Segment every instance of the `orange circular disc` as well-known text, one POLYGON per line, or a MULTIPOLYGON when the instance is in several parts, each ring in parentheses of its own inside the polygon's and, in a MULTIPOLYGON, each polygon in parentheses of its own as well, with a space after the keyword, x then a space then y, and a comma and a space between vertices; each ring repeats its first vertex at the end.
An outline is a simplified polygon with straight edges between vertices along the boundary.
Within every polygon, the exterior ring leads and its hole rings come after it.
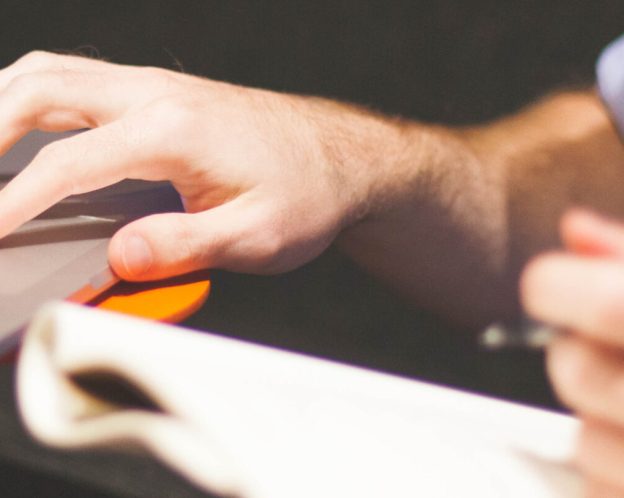
POLYGON ((173 323, 181 321, 188 317, 203 305, 209 295, 211 284, 206 271, 170 279, 153 282, 140 283, 132 282, 121 282, 90 304, 99 308, 123 313, 140 317, 173 323))
MULTIPOLYGON (((208 277, 208 271, 203 271, 159 281, 142 283, 130 282, 120 282, 88 304, 98 308, 127 314, 143 318, 172 323, 180 322, 196 311, 204 304, 210 293, 211 283, 208 277)), ((16 361, 16 350, 0 357, 0 364, 16 361)))

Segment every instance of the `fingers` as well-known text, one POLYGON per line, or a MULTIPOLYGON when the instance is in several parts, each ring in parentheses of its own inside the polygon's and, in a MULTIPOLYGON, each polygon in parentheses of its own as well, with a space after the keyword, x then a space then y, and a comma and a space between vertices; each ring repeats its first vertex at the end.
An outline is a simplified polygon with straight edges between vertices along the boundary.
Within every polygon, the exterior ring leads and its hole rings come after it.
POLYGON ((226 225, 227 221, 202 215, 205 213, 169 213, 149 216, 123 227, 112 239, 109 246, 109 262, 114 271, 125 280, 139 281, 157 279, 185 273, 199 269, 218 266, 219 256, 222 248, 230 237, 226 225))
POLYGON ((624 354, 621 350, 611 349, 581 338, 570 335, 557 340, 548 348, 547 367, 556 391, 560 398, 582 418, 583 424, 576 451, 576 463, 587 479, 586 496, 604 498, 614 496, 624 496, 624 475, 621 471, 621 464, 624 460, 624 367, 624 354))
POLYGON ((562 237, 566 246, 573 251, 582 254, 596 256, 603 256, 624 257, 624 227, 619 223, 609 220, 585 210, 575 209, 570 211, 563 217, 561 225, 562 237))
POLYGON ((110 122, 122 116, 132 102, 133 94, 127 91, 120 92, 116 89, 117 83, 111 75, 103 73, 68 71, 49 71, 25 74, 15 77, 0 94, 0 129, 5 130, 0 136, 0 154, 5 152, 24 135, 35 128, 45 131, 64 131, 85 128, 93 128, 110 122))
POLYGON ((624 497, 624 477, 621 464, 624 460, 624 429, 589 419, 584 421, 578 442, 576 462, 587 478, 586 496, 592 498, 624 497))
POLYGON ((570 335, 557 340, 548 348, 547 365, 549 374, 557 393, 564 403, 581 414, 624 426, 624 360, 624 352, 616 349, 610 349, 582 338, 570 335))
POLYGON ((6 152, 12 145, 29 131, 36 128, 46 131, 64 131, 82 128, 94 128, 120 118, 133 108, 141 108, 148 103, 173 90, 172 84, 179 79, 172 72, 154 68, 137 68, 130 66, 121 66, 87 58, 52 54, 43 52, 34 52, 25 56, 10 66, 0 71, 0 129, 4 131, 0 136, 0 154, 6 152))
POLYGON ((92 71, 103 70, 106 68, 117 67, 116 65, 95 59, 79 56, 58 54, 42 51, 32 51, 21 57, 13 63, 0 71, 0 90, 4 89, 16 76, 29 73, 55 70, 60 71, 64 70, 75 71, 92 71))
POLYGON ((571 328, 588 338, 608 344, 624 346, 624 260, 590 258, 561 253, 543 255, 530 262, 521 278, 521 295, 526 311, 535 318, 565 328, 571 328))
POLYGON ((104 121, 95 116, 90 118, 84 103, 102 99, 101 84, 94 85, 95 81, 86 81, 86 71, 102 70, 105 63, 96 60, 75 56, 61 55, 40 51, 33 51, 23 56, 12 64, 0 71, 0 128, 3 132, 0 136, 0 155, 5 152, 31 129, 38 128, 47 131, 63 131, 88 127, 92 127, 94 121, 104 121), (89 100, 83 97, 90 92, 89 100), (101 91, 93 92, 96 87, 101 91))
POLYGON ((572 253, 551 254, 539 257, 528 265, 521 280, 521 293, 527 311, 536 318, 556 324, 573 332, 556 340, 548 349, 547 367, 555 389, 560 398, 582 418, 584 423, 577 450, 577 464, 586 478, 586 496, 593 498, 624 497, 624 475, 621 471, 621 463, 624 458, 624 350, 624 288, 624 228, 620 225, 583 210, 572 210, 565 215, 561 224, 562 237, 565 245, 572 253))
POLYGON ((263 230, 263 223, 258 215, 258 209, 242 197, 223 205, 200 213, 173 213, 152 215, 129 224, 118 231, 112 239, 109 248, 109 261, 114 271, 123 279, 139 281, 163 278, 206 268, 219 268, 253 272, 265 267, 268 259, 272 256, 269 229, 263 230))
POLYGON ((168 177, 165 170, 168 165, 165 161, 158 162, 161 133, 146 134, 140 119, 130 120, 126 119, 49 144, 41 150, 29 165, 0 191, 0 238, 6 235, 22 224, 69 195, 83 193, 107 186, 129 177, 150 180, 160 180, 168 177), (23 202, 26 195, 29 202, 23 202))

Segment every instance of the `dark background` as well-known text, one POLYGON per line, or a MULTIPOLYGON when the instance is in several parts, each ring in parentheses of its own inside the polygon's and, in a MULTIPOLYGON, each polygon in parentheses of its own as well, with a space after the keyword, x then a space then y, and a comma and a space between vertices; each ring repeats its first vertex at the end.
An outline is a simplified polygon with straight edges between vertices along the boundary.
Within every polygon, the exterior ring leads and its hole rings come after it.
MULTIPOLYGON (((624 29, 624 3, 620 0, 545 1, 457 0, 374 1, 184 1, 173 2, 3 1, 0 8, 0 67, 33 49, 77 51, 122 63, 160 66, 248 85, 338 98, 420 120, 459 124, 486 121, 510 112, 550 91, 593 83, 593 65, 601 48, 624 29)), ((186 325, 438 382, 543 406, 558 408, 544 378, 540 354, 521 352, 488 355, 476 348, 472 331, 452 330, 438 318, 412 308, 353 266, 332 249, 315 262, 290 274, 273 277, 257 277, 215 272, 212 298, 186 325)), ((8 496, 191 496, 197 493, 154 464, 137 459, 107 455, 72 455, 40 449, 23 435, 10 403, 11 371, 3 367, 0 414, 0 484, 7 482, 8 496)))

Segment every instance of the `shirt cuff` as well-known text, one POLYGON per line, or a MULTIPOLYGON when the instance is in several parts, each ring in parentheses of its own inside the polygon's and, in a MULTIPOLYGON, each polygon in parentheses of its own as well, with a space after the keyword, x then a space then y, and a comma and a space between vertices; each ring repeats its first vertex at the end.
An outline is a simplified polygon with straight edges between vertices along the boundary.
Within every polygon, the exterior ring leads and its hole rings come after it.
POLYGON ((610 113, 614 123, 621 137, 624 137, 624 34, 605 48, 599 58, 596 67, 597 79, 597 83, 600 94, 603 101, 610 113))

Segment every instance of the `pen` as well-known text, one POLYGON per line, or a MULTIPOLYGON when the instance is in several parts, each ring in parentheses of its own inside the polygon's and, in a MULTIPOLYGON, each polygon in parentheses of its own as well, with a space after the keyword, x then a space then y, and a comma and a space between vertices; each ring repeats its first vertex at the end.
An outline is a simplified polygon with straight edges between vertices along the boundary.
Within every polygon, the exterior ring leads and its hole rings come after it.
POLYGON ((484 349, 494 351, 512 349, 541 349, 548 345, 549 342, 562 333, 560 329, 540 322, 526 318, 515 323, 510 323, 496 322, 489 326, 479 334, 478 341, 480 346, 484 349))

